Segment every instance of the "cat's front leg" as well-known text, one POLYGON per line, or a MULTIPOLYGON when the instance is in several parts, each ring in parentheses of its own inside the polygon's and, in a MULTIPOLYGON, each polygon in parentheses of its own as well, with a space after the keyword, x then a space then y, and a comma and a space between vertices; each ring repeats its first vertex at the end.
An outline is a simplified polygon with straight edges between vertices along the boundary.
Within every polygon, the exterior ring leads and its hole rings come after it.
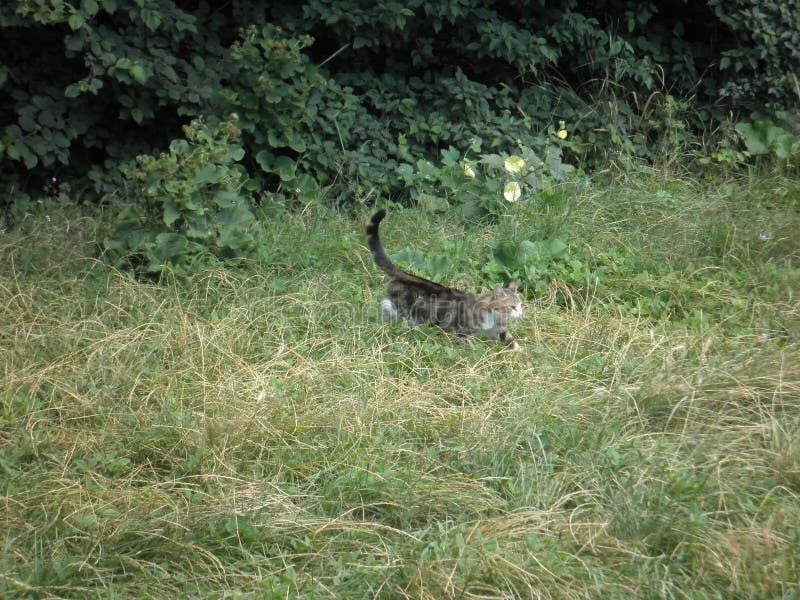
POLYGON ((521 351, 522 347, 516 342, 511 335, 507 330, 503 329, 499 333, 498 337, 500 341, 504 343, 513 351, 521 351))

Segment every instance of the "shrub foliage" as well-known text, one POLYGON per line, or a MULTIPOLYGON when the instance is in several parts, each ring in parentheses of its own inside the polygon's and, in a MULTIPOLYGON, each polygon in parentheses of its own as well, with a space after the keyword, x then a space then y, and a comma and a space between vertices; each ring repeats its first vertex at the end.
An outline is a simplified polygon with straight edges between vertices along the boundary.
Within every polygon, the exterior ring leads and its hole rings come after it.
POLYGON ((625 152, 659 160, 662 152, 683 148, 694 135, 738 112, 754 123, 773 119, 762 111, 796 111, 799 91, 796 68, 800 51, 799 2, 711 0, 707 3, 607 1, 593 3, 516 0, 499 4, 485 0, 458 0, 373 3, 360 0, 287 2, 236 1, 219 6, 150 0, 121 3, 116 0, 21 0, 0 6, 0 118, 0 170, 7 185, 5 204, 26 190, 35 190, 54 177, 92 184, 82 189, 101 194, 117 189, 124 181, 118 167, 139 155, 159 153, 181 134, 181 127, 197 117, 212 126, 236 111, 244 153, 240 165, 268 191, 307 200, 324 192, 332 203, 373 196, 413 197, 403 173, 422 160, 437 160, 449 147, 465 155, 476 146, 487 152, 512 152, 520 146, 544 154, 562 120, 569 137, 560 144, 566 161, 590 167, 613 153, 625 152))
POLYGON ((236 115, 213 130, 197 119, 184 128, 185 139, 176 139, 170 145, 169 152, 158 156, 142 155, 132 162, 119 167, 126 180, 125 197, 128 208, 124 210, 115 231, 104 241, 109 258, 118 264, 130 263, 139 272, 155 274, 167 267, 179 275, 188 274, 200 264, 212 264, 220 260, 236 259, 249 256, 256 250, 255 238, 251 231, 255 220, 252 210, 252 191, 258 188, 238 162, 244 156, 244 150, 238 142, 241 132, 236 126, 236 115))

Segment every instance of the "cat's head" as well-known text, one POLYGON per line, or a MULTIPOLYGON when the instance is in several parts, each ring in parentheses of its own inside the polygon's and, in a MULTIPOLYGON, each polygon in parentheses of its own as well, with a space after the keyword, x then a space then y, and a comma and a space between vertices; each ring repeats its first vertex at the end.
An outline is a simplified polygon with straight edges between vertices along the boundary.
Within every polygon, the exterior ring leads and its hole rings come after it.
POLYGON ((500 286, 496 287, 491 296, 491 301, 490 305, 495 317, 505 321, 518 319, 522 317, 524 311, 521 297, 518 291, 518 285, 516 281, 512 281, 508 286, 504 288, 500 286))

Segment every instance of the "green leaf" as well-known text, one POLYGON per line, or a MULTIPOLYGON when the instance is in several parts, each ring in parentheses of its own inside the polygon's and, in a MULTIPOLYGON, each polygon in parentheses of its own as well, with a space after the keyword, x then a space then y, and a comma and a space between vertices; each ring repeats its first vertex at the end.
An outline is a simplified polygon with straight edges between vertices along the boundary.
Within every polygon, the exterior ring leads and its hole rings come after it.
POLYGON ((26 150, 26 151, 22 153, 23 162, 28 170, 34 169, 39 162, 39 158, 31 152, 26 150))
POLYGON ((517 263, 516 257, 517 255, 517 246, 512 242, 499 242, 495 244, 493 254, 495 261, 505 268, 510 269, 516 267, 517 263))
POLYGON ((25 110, 24 112, 20 111, 21 113, 18 120, 19 124, 24 131, 29 132, 33 131, 37 125, 35 120, 30 110, 25 110))
POLYGON ((216 222, 224 228, 241 227, 247 226, 254 222, 255 217, 246 204, 242 203, 241 204, 224 209, 219 212, 216 217, 216 222))
MULTIPOLYGON (((57 127, 57 123, 56 118, 54 114, 51 110, 43 110, 37 117, 40 124, 44 126, 52 129, 57 127)), ((63 122, 62 122, 60 128, 63 128, 63 122)))
POLYGON ((449 148, 441 151, 442 159, 442 164, 446 166, 453 166, 458 165, 461 158, 461 153, 456 149, 451 146, 449 148))
POLYGON ((270 130, 267 134, 267 139, 270 147, 275 148, 283 148, 286 144, 284 136, 278 132, 274 130, 270 130))
POLYGON ((782 128, 771 123, 765 123, 767 143, 769 147, 779 158, 784 159, 788 158, 791 152, 794 137, 792 133, 782 128))
POLYGON ((515 259, 517 265, 522 265, 533 262, 541 262, 543 255, 543 248, 541 242, 535 242, 528 240, 523 240, 518 246, 515 259))
POLYGON ((534 190, 538 190, 542 189, 543 185, 541 179, 533 172, 526 175, 522 180, 534 190))
POLYGON ((787 159, 792 155, 793 145, 793 135, 787 131, 786 134, 777 139, 773 144, 774 149, 777 157, 781 159, 787 159))
POLYGON ((146 27, 152 31, 156 31, 160 25, 162 21, 162 16, 158 11, 154 10, 142 10, 142 16, 145 23, 146 27))
POLYGON ((188 246, 188 239, 183 235, 175 233, 160 233, 155 238, 155 243, 147 252, 148 257, 152 263, 161 265, 173 262, 175 258, 184 253, 188 246))
POLYGON ((15 160, 23 159, 22 160, 28 169, 32 169, 38 164, 38 158, 22 140, 16 139, 6 147, 6 152, 9 157, 15 160))
POLYGON ((761 127, 756 124, 750 123, 738 123, 735 127, 736 131, 741 135, 745 143, 748 152, 754 156, 766 154, 770 151, 767 144, 766 135, 761 127))
POLYGON ((479 162, 488 166, 492 168, 497 169, 504 170, 504 166, 505 158, 497 154, 486 154, 482 155, 479 162))
POLYGON ((200 166, 194 176, 193 181, 199 186, 211 183, 217 183, 224 177, 227 172, 226 168, 211 164, 206 164, 200 166))
POLYGON ((273 167, 275 160, 275 156, 267 150, 260 150, 255 156, 255 160, 264 172, 271 173, 273 172, 273 167))
POLYGON ((150 231, 145 228, 137 221, 123 221, 117 226, 112 235, 106 238, 103 243, 105 248, 122 256, 126 256, 132 252, 136 252, 142 249, 150 235, 150 231))
POLYGON ((396 170, 397 174, 401 177, 407 186, 413 185, 415 178, 414 169, 412 165, 405 163, 398 166, 396 170))
POLYGON ((320 187, 318 183, 314 178, 307 174, 302 174, 293 182, 294 190, 298 198, 306 202, 319 199, 320 191, 320 187))
POLYGON ((245 150, 241 147, 238 146, 229 148, 227 157, 229 161, 237 162, 242 160, 245 155, 245 150))
POLYGON ((439 173, 439 169, 429 161, 423 159, 419 159, 416 164, 416 168, 419 175, 426 178, 435 179, 439 173))
POLYGON ((558 181, 563 181, 575 168, 562 162, 561 149, 556 146, 549 146, 546 153, 545 164, 548 170, 549 175, 558 181))
POLYGON ((212 230, 212 223, 206 214, 194 214, 189 222, 189 226, 185 232, 188 238, 194 241, 200 241, 201 244, 208 245, 208 240, 214 237, 214 233, 212 230))
POLYGON ((222 230, 217 241, 218 246, 231 249, 239 253, 245 252, 253 247, 254 237, 248 232, 240 228, 226 228, 222 230))
POLYGON ((228 188, 215 191, 214 196, 216 205, 221 208, 229 208, 248 203, 248 199, 235 190, 228 188))
POLYGON ((306 152, 307 146, 304 140, 298 136, 290 136, 287 141, 288 141, 288 146, 293 150, 299 153, 306 152))
POLYGON ((272 171, 278 175, 282 181, 290 181, 294 179, 296 170, 296 164, 294 160, 289 157, 281 155, 276 157, 272 171))
POLYGON ((82 5, 82 10, 87 16, 91 17, 97 14, 99 8, 97 0, 83 0, 82 5))
POLYGON ((131 76, 137 83, 142 84, 146 83, 148 78, 145 69, 141 65, 135 64, 130 67, 128 72, 131 76))
POLYGON ((164 224, 168 227, 172 227, 175 222, 181 217, 181 210, 171 199, 164 199, 163 218, 164 224))
POLYGON ((417 249, 404 248, 392 255, 393 261, 399 264, 404 265, 410 270, 430 277, 434 275, 432 271, 430 261, 425 253, 417 249))
POLYGON ((76 12, 71 15, 68 19, 68 24, 70 28, 74 31, 82 28, 85 24, 85 19, 81 13, 76 12))
POLYGON ((562 239, 558 238, 553 238, 548 241, 548 250, 551 257, 555 258, 559 258, 563 256, 566 252, 568 246, 562 239))
POLYGON ((191 149, 190 145, 188 141, 184 139, 175 139, 170 144, 170 151, 174 154, 180 156, 187 155, 190 153, 191 149))

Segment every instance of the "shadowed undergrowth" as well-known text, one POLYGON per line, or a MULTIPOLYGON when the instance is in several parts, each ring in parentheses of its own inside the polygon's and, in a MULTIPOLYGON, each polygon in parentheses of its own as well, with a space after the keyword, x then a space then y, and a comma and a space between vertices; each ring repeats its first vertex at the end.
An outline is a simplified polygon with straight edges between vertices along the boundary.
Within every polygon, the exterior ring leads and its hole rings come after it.
POLYGON ((4 530, 0 590, 4 598, 183 596, 286 598, 441 598, 788 597, 797 590, 800 543, 800 349, 798 340, 797 189, 771 207, 764 204, 759 186, 727 184, 710 191, 690 183, 650 182, 649 186, 626 183, 602 191, 570 190, 548 206, 519 211, 492 226, 464 225, 398 209, 386 234, 387 249, 408 245, 432 252, 442 240, 466 239, 463 261, 480 260, 490 239, 514 228, 553 227, 569 234, 572 255, 585 262, 615 257, 596 282, 537 298, 515 332, 525 350, 514 354, 488 342, 458 343, 435 331, 382 325, 376 319, 382 281, 363 246, 361 222, 325 213, 272 214, 262 233, 273 242, 274 256, 263 264, 199 275, 188 281, 150 284, 113 271, 91 257, 105 219, 32 216, 19 231, 0 236, 4 265, 0 269, 0 429, 4 530), (636 309, 637 300, 666 291, 667 308, 653 318, 636 309))

